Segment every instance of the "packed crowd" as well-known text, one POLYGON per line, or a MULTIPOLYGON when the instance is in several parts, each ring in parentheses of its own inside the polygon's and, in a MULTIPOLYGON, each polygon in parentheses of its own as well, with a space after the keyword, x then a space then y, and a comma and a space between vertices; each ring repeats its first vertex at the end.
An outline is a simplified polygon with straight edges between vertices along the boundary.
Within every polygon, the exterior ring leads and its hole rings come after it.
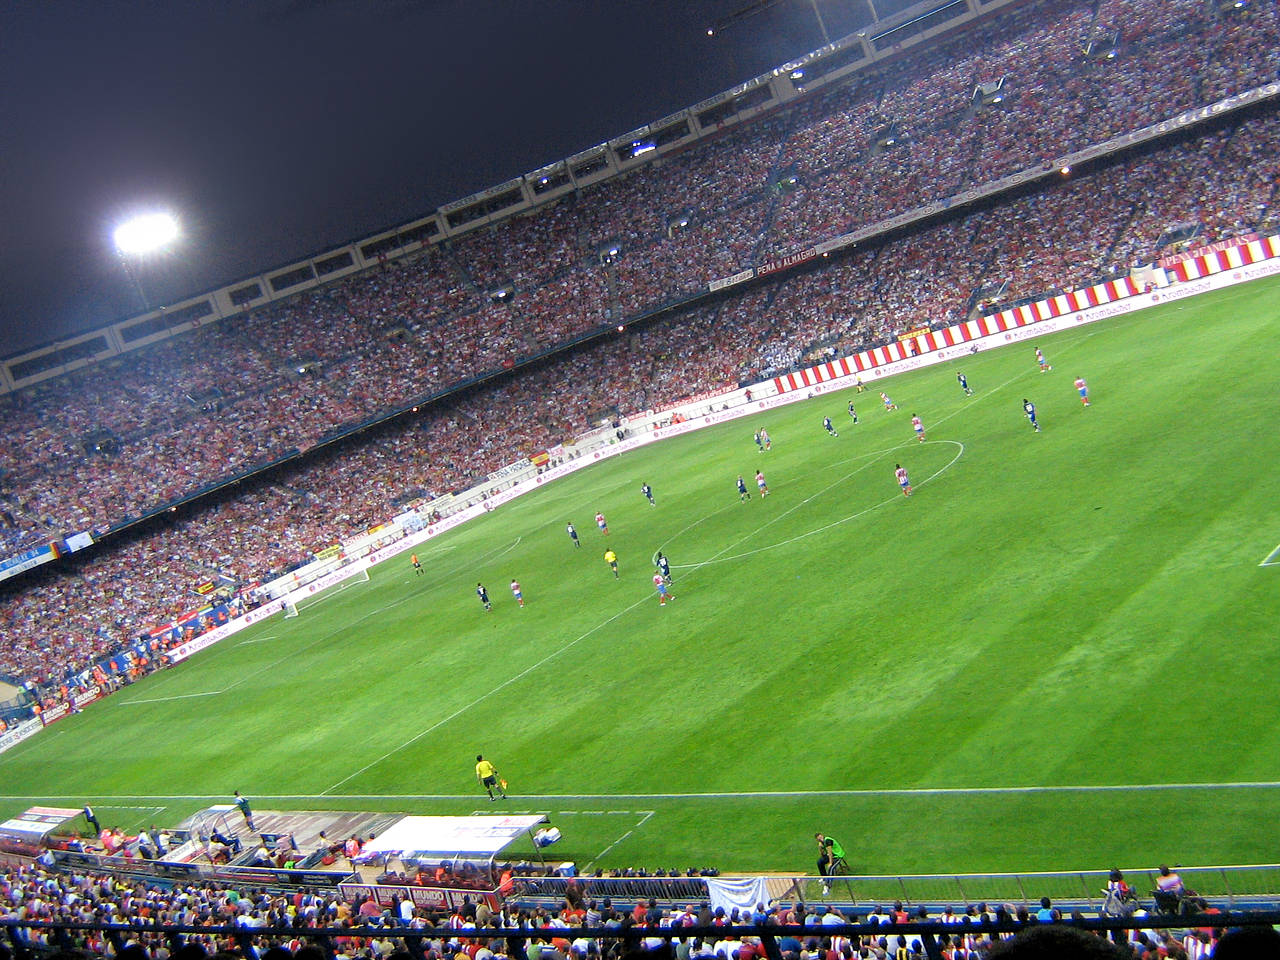
POLYGON ((1220 15, 1200 0, 1140 0, 1130 3, 1046 0, 803 103, 614 180, 394 265, 203 329, 1 401, 8 442, 0 452, 0 545, 108 527, 295 452, 352 426, 615 321, 705 289, 706 282, 856 225, 870 223, 1204 102, 1275 79, 1280 60, 1280 15, 1275 4, 1249 4, 1220 15), (1007 90, 1000 108, 974 113, 970 100, 975 84, 1004 78, 1007 90), (1083 56, 1082 39, 1118 36, 1113 58, 1083 56), (895 143, 881 147, 876 136, 891 129, 895 143))
POLYGON ((197 601, 191 586, 218 574, 238 584, 258 581, 399 512, 408 500, 467 488, 504 464, 590 430, 593 415, 642 412, 726 384, 757 380, 788 367, 815 345, 843 354, 891 338, 896 330, 922 320, 937 326, 962 320, 975 291, 994 286, 1010 301, 1046 293, 1060 283, 1081 283, 1154 252, 1154 245, 1169 223, 1200 223, 1207 239, 1230 235, 1258 222, 1275 198, 1280 117, 1272 114, 1078 178, 1055 181, 1045 190, 846 257, 821 270, 800 274, 655 324, 638 326, 519 375, 433 405, 383 428, 373 438, 344 440, 267 479, 246 480, 110 551, 32 576, 0 599, 0 627, 8 640, 0 654, 0 672, 49 683, 77 673, 149 627, 166 622, 197 601))
MULTIPOLYGON (((301 889, 288 895, 218 883, 173 886, 132 881, 104 873, 56 872, 37 864, 7 868, 0 876, 0 917, 5 920, 111 923, 134 926, 120 954, 101 931, 72 931, 75 948, 86 955, 117 956, 118 960, 171 960, 173 945, 157 926, 238 927, 236 935, 189 933, 174 960, 197 960, 212 953, 241 957, 245 941, 266 960, 325 960, 314 931, 339 930, 331 945, 338 957, 407 960, 403 935, 418 934, 430 960, 492 960, 506 957, 515 945, 494 934, 500 929, 524 930, 528 960, 589 960, 665 950, 670 939, 672 960, 765 960, 761 937, 731 932, 730 927, 770 929, 785 960, 852 960, 856 958, 922 958, 926 954, 915 923, 934 921, 951 929, 937 938, 947 960, 968 960, 1000 955, 1018 943, 1011 933, 986 932, 984 924, 1018 920, 1031 927, 1021 937, 1076 945, 1076 951, 1052 955, 1190 959, 1271 954, 1234 952, 1231 939, 1253 941, 1252 950, 1280 940, 1269 928, 1250 939, 1214 928, 1136 929, 1106 942, 1101 935, 1070 929, 1059 912, 1045 896, 1036 911, 1023 906, 975 904, 934 913, 898 902, 863 913, 842 911, 835 906, 773 903, 741 911, 703 903, 667 908, 652 900, 629 903, 590 899, 572 885, 560 908, 523 908, 511 902, 495 907, 480 897, 467 897, 455 907, 434 910, 397 897, 384 907, 368 896, 353 899, 301 889), (846 923, 867 923, 881 928, 874 934, 850 938, 832 930, 846 923), (684 927, 725 928, 724 935, 678 936, 684 927), (574 928, 586 931, 571 938, 566 931, 574 928), (355 927, 373 931, 357 937, 355 927)), ((24 945, 52 949, 58 944, 51 931, 26 927, 24 945)))
MULTIPOLYGON (((679 295, 758 257, 901 209, 973 181, 977 154, 958 151, 957 124, 976 124, 973 140, 986 145, 991 113, 968 115, 970 82, 999 67, 1044 72, 1035 89, 1021 76, 1016 99, 1036 106, 1033 113, 999 112, 1000 123, 1021 116, 1021 135, 1094 137, 1051 109, 1060 97, 1094 110, 1105 86, 1092 73, 1118 68, 1110 61, 1082 61, 1079 38, 1110 23, 1143 24, 1125 31, 1117 63, 1139 76, 1176 43, 1243 87, 1275 75, 1277 7, 1259 4, 1221 21, 1199 2, 1103 4, 1050 0, 970 38, 850 85, 533 214, 276 306, 216 324, 1 400, 8 442, 0 450, 0 543, 16 545, 23 536, 105 528, 315 444, 349 427, 679 295), (869 139, 898 119, 906 143, 868 154, 869 139), (794 189, 768 190, 771 171, 801 170, 794 189), (1029 67, 1023 54, 1033 47, 1044 52, 1043 64, 1029 67), (598 256, 603 245, 620 250, 611 263, 598 256)), ((1280 119, 1271 113, 841 259, 833 265, 605 339, 520 376, 428 406, 365 442, 343 441, 268 479, 248 479, 115 548, 29 577, 0 597, 0 673, 51 683, 84 673, 93 661, 197 602, 191 586, 218 574, 241 584, 258 580, 395 513, 406 500, 468 487, 504 463, 585 431, 594 413, 643 411, 727 383, 757 379, 786 368, 817 348, 844 353, 889 339, 904 326, 957 322, 988 289, 1008 303, 1149 261, 1170 224, 1195 223, 1205 240, 1231 235, 1274 218, 1280 119)), ((1144 123, 1169 103, 1160 73, 1154 90, 1118 86, 1145 105, 1144 123)), ((1020 154, 998 173, 1026 163, 1020 154)))

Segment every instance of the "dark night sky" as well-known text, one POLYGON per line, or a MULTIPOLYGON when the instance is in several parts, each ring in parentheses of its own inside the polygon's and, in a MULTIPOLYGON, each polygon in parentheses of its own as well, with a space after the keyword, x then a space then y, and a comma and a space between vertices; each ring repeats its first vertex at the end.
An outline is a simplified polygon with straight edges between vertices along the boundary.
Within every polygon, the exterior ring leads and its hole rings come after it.
MULTIPOLYGON (((7 7, 0 49, 0 355, 140 312, 141 303, 111 251, 111 230, 130 212, 161 205, 179 215, 185 236, 174 252, 144 268, 142 279, 152 303, 171 302, 403 221, 672 113, 822 44, 811 0, 784 0, 707 38, 705 27, 755 0, 266 0, 207 3, 150 0, 18 1, 7 7)), ((817 0, 833 38, 846 34, 867 21, 866 0, 817 0)), ((875 0, 880 13, 906 6, 905 0, 875 0)))

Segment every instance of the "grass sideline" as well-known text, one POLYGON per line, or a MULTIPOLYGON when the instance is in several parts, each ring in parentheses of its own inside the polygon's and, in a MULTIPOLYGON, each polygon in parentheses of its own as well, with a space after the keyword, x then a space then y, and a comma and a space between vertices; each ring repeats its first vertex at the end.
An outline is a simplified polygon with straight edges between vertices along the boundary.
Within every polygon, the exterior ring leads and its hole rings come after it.
POLYGON ((429 813, 547 810, 565 835, 554 854, 586 864, 811 871, 814 830, 839 836, 855 873, 1061 870, 1127 864, 1273 862, 1270 825, 1280 808, 1280 735, 1265 706, 1280 675, 1280 571, 1258 565, 1280 540, 1280 461, 1272 423, 1280 359, 1270 348, 1280 283, 1267 280, 895 377, 884 385, 900 410, 884 412, 873 389, 829 395, 654 445, 561 480, 417 550, 427 574, 415 578, 406 555, 373 569, 371 579, 287 620, 275 618, 97 704, 0 756, 0 815, 40 802, 96 801, 104 823, 171 822, 240 788, 262 809, 393 809, 429 813), (495 760, 513 795, 506 805, 485 803, 471 771, 478 752, 495 760), (672 560, 675 601, 660 609, 650 580, 655 549, 672 560), (740 504, 733 482, 763 467, 771 496, 740 504), (917 491, 903 499, 892 477, 895 462, 909 467, 917 491), (1077 373, 1089 379, 1094 406, 1082 410, 1071 384, 1077 373), (1043 433, 1035 434, 1020 413, 1023 396, 1037 402, 1043 433), (758 454, 751 439, 756 426, 768 427, 774 449, 758 454), (602 556, 607 545, 618 553, 622 579, 615 581, 602 556), (528 607, 519 610, 506 585, 520 579, 528 607), (929 441, 917 444, 908 421, 921 415, 929 441), (473 592, 486 583, 495 608, 485 613, 473 592), (607 542, 591 521, 598 509, 610 519, 607 542), (966 398, 954 377, 962 369, 977 395, 966 398), (564 533, 567 519, 579 528, 581 550, 564 533), (653 484, 656 508, 641 497, 641 482, 653 484), (1036 345, 1055 369, 1036 371, 1036 345), (822 416, 830 415, 841 436, 826 436, 822 416), (853 398, 862 422, 852 425, 845 406, 853 398))

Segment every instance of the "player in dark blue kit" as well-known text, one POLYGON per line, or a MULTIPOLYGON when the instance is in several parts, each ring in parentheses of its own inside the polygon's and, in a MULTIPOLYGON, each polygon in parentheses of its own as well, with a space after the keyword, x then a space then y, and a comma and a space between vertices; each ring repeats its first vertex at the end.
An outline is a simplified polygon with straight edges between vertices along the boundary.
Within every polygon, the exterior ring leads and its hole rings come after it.
POLYGON ((848 412, 854 424, 858 424, 858 418, 853 401, 850 401, 848 405, 848 412))
POLYGON ((656 565, 665 582, 670 584, 671 580, 670 567, 668 559, 659 551, 656 558, 656 565))
POLYGON ((751 495, 749 491, 742 475, 737 478, 737 487, 740 497, 740 503, 750 499, 751 495))
POLYGON ((476 592, 486 611, 491 610, 491 602, 486 588, 480 583, 477 584, 476 592))
POLYGON ((641 491, 651 506, 656 506, 651 487, 647 483, 643 483, 642 486, 641 491))
POLYGON ((1033 427, 1036 433, 1041 431, 1037 420, 1036 409, 1035 405, 1025 397, 1023 400, 1023 407, 1025 415, 1033 427))
POLYGON ((830 417, 824 417, 823 424, 824 428, 828 434, 834 437, 838 437, 838 434, 834 428, 830 417))
POLYGON ((959 384, 966 395, 967 396, 972 396, 974 392, 969 386, 965 374, 961 373, 957 373, 957 379, 959 384))
POLYGON ((581 547, 578 534, 572 522, 567 522, 566 527, 566 532, 571 539, 575 547, 581 547))

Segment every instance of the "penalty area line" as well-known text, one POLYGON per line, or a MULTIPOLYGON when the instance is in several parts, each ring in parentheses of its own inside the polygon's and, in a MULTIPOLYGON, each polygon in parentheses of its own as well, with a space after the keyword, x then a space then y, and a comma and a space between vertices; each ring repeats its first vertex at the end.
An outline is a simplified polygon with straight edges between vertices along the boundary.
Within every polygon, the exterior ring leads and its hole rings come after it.
MULTIPOLYGON (((243 676, 221 689, 214 691, 164 697, 155 697, 112 701, 127 705, 165 702, 222 695, 230 691, 246 681, 289 660, 294 658, 322 643, 372 618, 380 615, 413 599, 416 594, 406 594, 386 604, 357 618, 348 624, 337 627, 313 640, 297 650, 290 653, 257 670, 243 676)), ((498 556, 502 555, 518 546, 522 541, 522 537, 518 537, 510 544, 496 549, 498 556)), ((242 642, 238 645, 279 638, 271 636, 242 642)), ((339 590, 353 584, 341 584, 339 590)), ((486 556, 492 555, 496 551, 490 551, 486 556)))
POLYGON ((168 805, 139 805, 117 804, 108 804, 100 803, 96 805, 101 809, 133 810, 148 811, 154 813, 158 813, 168 809, 168 805))
POLYGON ((584 870, 588 870, 607 855, 611 851, 630 837, 638 830, 643 827, 645 823, 655 815, 655 811, 644 811, 642 816, 637 823, 602 850, 593 860, 589 862, 584 870))
POLYGON ((166 702, 205 697, 216 696, 223 694, 227 691, 224 689, 220 690, 181 695, 125 700, 119 701, 123 705, 130 705, 156 703, 166 702))
POLYGON ((317 797, 333 797, 333 791, 410 746, 437 729, 479 705, 508 687, 533 673, 551 661, 561 656, 581 642, 633 610, 649 602, 647 594, 589 629, 574 639, 563 644, 537 661, 445 716, 432 723, 415 735, 333 784, 317 797))

